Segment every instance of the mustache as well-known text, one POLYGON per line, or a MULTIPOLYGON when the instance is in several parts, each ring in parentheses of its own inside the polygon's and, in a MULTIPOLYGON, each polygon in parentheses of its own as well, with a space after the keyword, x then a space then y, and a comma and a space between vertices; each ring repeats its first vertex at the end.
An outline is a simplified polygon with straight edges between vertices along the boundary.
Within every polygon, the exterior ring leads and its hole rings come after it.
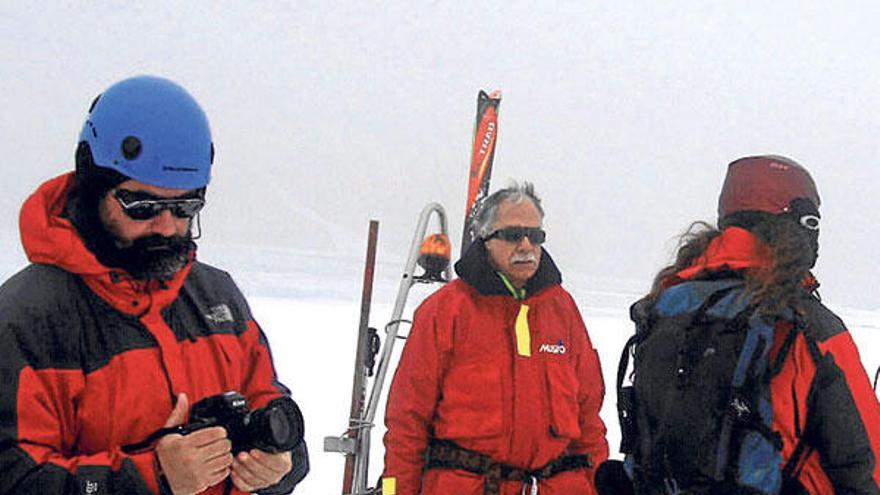
POLYGON ((190 240, 187 236, 171 236, 167 237, 155 234, 137 239, 132 242, 131 248, 144 254, 149 253, 169 252, 183 250, 190 240))
POLYGON ((529 252, 525 253, 513 253, 510 259, 510 263, 531 262, 537 262, 537 258, 533 252, 529 252))

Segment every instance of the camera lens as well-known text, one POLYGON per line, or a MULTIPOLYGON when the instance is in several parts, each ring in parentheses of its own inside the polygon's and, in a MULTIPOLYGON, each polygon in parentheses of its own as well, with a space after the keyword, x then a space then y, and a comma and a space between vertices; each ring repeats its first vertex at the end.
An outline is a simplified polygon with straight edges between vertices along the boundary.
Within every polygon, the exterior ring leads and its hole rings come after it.
POLYGON ((283 411, 278 408, 273 407, 268 413, 268 425, 274 444, 279 445, 284 445, 290 442, 291 438, 291 429, 287 417, 283 411))
POLYGON ((283 397, 272 401, 266 406, 253 412, 249 429, 251 433, 248 437, 253 439, 254 447, 269 452, 278 452, 293 449, 303 438, 303 420, 301 412, 296 404, 291 398, 283 397))

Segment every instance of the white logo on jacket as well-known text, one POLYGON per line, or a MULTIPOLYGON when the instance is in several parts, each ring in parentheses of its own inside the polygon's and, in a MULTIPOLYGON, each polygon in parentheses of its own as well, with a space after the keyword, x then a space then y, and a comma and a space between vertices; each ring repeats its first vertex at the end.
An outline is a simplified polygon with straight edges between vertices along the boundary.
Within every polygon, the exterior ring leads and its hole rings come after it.
POLYGON ((539 349, 539 352, 543 353, 558 354, 566 354, 566 349, 565 345, 561 342, 555 344, 542 344, 539 349))
POLYGON ((233 314, 230 308, 225 304, 220 304, 210 308, 209 312, 204 314, 205 318, 214 323, 219 324, 229 322, 233 322, 234 320, 233 314))

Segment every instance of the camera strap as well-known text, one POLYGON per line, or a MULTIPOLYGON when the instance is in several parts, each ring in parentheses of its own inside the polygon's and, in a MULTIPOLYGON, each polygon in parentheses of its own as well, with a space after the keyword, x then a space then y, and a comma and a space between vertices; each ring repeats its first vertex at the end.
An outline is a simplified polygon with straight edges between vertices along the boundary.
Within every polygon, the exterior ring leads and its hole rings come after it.
POLYGON ((201 423, 191 423, 191 424, 160 428, 149 435, 144 440, 122 446, 121 449, 125 454, 130 454, 150 448, 153 443, 165 435, 172 434, 186 435, 204 427, 208 425, 201 423))

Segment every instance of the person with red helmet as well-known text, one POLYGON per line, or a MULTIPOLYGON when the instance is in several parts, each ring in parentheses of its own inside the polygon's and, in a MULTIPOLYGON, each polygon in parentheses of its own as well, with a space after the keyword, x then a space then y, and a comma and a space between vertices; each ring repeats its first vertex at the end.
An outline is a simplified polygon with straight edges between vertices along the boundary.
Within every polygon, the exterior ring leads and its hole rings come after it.
POLYGON ((594 468, 607 457, 606 429, 598 414, 605 394, 598 358, 572 296, 561 287, 561 274, 544 247, 543 208, 530 183, 499 190, 485 200, 475 221, 479 237, 454 266, 459 277, 426 299, 415 312, 414 322, 391 386, 386 408, 385 465, 382 483, 382 495, 456 495, 571 494, 592 494, 594 468))
MULTIPOLYGON (((675 262, 658 272, 649 295, 631 307, 636 324, 633 387, 620 387, 626 360, 618 377, 619 407, 627 461, 609 461, 596 474, 603 494, 713 493, 798 494, 880 494, 880 407, 854 342, 844 323, 821 302, 816 291, 818 283, 811 272, 818 258, 820 218, 820 198, 813 178, 801 164, 780 155, 743 157, 730 163, 718 202, 718 229, 699 221, 682 238, 675 262), (687 379, 705 364, 720 369, 723 363, 734 363, 733 381, 723 375, 706 386, 706 379, 687 379), (677 397, 696 385, 708 392, 688 404, 665 404, 665 397, 677 397), (741 348, 723 344, 737 341, 742 334, 741 348), (652 335, 666 335, 665 342, 652 340, 652 335), (751 381, 746 370, 759 370, 751 381), (687 431, 679 424, 699 425, 687 431), (701 428, 717 433, 703 436, 701 428), (668 370, 669 378, 655 378, 668 370), (671 450, 668 445, 689 446, 671 450)), ((711 370, 695 376, 710 376, 711 370)))
POLYGON ((207 119, 197 101, 182 87, 164 78, 140 75, 113 84, 93 101, 78 141, 75 170, 44 182, 23 204, 20 215, 21 242, 31 264, 0 286, 0 481, 0 494, 150 494, 289 493, 308 471, 308 455, 301 435, 278 435, 287 426, 301 433, 301 418, 288 389, 277 380, 266 338, 251 314, 243 296, 227 273, 197 260, 192 228, 204 203, 215 151, 207 119), (247 406, 282 425, 271 430, 249 430, 207 415, 206 404, 248 418, 247 406), (242 441, 238 450, 232 439, 242 432, 260 436, 260 442, 242 441))

